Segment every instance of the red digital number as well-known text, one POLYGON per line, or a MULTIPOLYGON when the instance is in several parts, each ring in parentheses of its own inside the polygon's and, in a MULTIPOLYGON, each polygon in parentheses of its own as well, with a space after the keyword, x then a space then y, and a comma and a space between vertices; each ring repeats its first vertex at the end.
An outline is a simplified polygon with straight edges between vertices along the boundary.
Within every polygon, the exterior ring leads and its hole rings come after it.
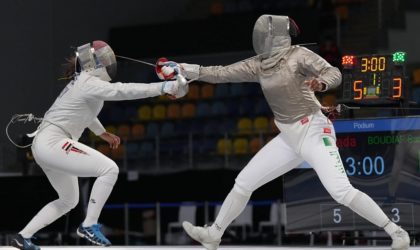
POLYGON ((356 80, 355 82, 354 80, 353 86, 354 96, 354 100, 361 100, 363 95, 363 91, 361 85, 362 85, 362 81, 360 80, 356 80))
POLYGON ((402 93, 402 81, 401 77, 396 77, 394 78, 393 79, 393 94, 392 98, 399 99, 401 97, 402 93))

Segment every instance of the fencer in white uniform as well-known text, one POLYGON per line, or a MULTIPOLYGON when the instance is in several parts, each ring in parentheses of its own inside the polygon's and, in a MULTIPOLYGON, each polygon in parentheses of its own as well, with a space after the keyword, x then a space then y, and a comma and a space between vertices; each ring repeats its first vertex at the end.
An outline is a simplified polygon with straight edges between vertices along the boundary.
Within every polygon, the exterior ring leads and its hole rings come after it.
POLYGON ((254 50, 259 56, 227 66, 211 66, 207 67, 191 64, 180 64, 188 78, 213 83, 240 82, 259 82, 265 97, 274 115, 275 123, 281 132, 258 152, 238 175, 233 188, 226 198, 212 226, 208 227, 195 226, 188 222, 183 223, 185 231, 194 239, 198 241, 209 250, 217 249, 226 228, 244 209, 253 191, 270 181, 286 173, 304 161, 308 162, 316 172, 323 185, 332 197, 339 203, 348 207, 372 223, 385 230, 393 238, 392 249, 407 249, 409 245, 409 237, 406 231, 394 224, 368 195, 356 189, 350 184, 336 145, 336 138, 334 128, 331 122, 321 111, 321 106, 314 95, 314 91, 324 91, 338 86, 341 82, 341 73, 337 68, 333 67, 318 55, 305 48, 297 46, 291 46, 291 35, 299 34, 299 29, 295 22, 286 16, 263 15, 255 23, 253 34, 253 42, 254 50))
POLYGON ((120 142, 119 137, 106 131, 97 117, 102 108, 105 101, 131 100, 157 96, 167 94, 178 98, 183 96, 188 91, 186 81, 182 76, 174 81, 159 82, 147 84, 143 83, 109 83, 116 70, 116 59, 111 47, 102 41, 95 41, 79 47, 76 54, 78 65, 81 69, 62 91, 45 115, 33 142, 32 149, 35 160, 43 170, 51 184, 58 194, 58 198, 45 206, 38 213, 12 241, 12 245, 21 249, 40 249, 29 240, 36 232, 48 225, 72 209, 78 204, 79 196, 78 177, 96 177, 91 193, 85 219, 78 229, 76 234, 98 245, 111 245, 110 241, 101 233, 98 221, 101 211, 115 184, 119 171, 117 164, 106 156, 92 148, 77 141, 86 127, 108 142, 112 148, 117 148, 120 142))

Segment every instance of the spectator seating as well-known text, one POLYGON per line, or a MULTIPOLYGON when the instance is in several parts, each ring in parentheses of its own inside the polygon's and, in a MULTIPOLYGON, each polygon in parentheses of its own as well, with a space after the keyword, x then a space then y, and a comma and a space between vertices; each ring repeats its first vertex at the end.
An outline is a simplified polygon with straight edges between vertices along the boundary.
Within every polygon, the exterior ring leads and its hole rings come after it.
POLYGON ((259 137, 255 137, 251 139, 249 143, 249 151, 251 154, 255 154, 262 148, 263 144, 263 142, 261 138, 259 137))
POLYGON ((147 125, 145 137, 151 139, 149 138, 154 138, 160 134, 160 131, 158 123, 152 122, 148 123, 147 125))
POLYGON ((140 146, 138 142, 128 142, 126 146, 126 150, 127 158, 130 160, 139 158, 140 152, 140 146))
POLYGON ((150 106, 148 105, 143 105, 138 108, 138 119, 141 121, 147 121, 151 120, 152 116, 152 110, 150 106))
POLYGON ((160 136, 164 137, 168 137, 176 135, 175 134, 175 127, 174 123, 168 121, 164 121, 161 127, 160 134, 160 136))
MULTIPOLYGON (((135 160, 141 157, 155 157, 160 154, 155 152, 156 148, 162 151, 167 150, 173 157, 176 150, 185 150, 182 145, 188 145, 188 135, 192 133, 194 152, 207 153, 214 153, 220 155, 231 154, 237 156, 255 154, 264 144, 267 133, 278 133, 273 123, 272 115, 266 102, 262 97, 260 86, 256 84, 245 83, 223 84, 196 83, 190 84, 190 91, 186 97, 176 100, 172 100, 165 95, 154 98, 139 100, 138 105, 131 105, 123 104, 106 107, 105 110, 112 119, 108 119, 107 131, 116 134, 126 141, 125 147, 115 150, 110 150, 107 145, 98 145, 97 149, 116 160, 121 160, 126 153, 129 160, 135 160), (114 121, 119 116, 120 121, 114 121), (116 112, 120 114, 109 115, 116 112), (157 142, 156 138, 161 138, 157 142)), ((90 141, 97 142, 96 136, 89 134, 90 141)))
POLYGON ((134 124, 131 128, 131 137, 130 139, 138 140, 143 138, 145 134, 145 128, 143 124, 134 124))
POLYGON ((215 94, 214 92, 215 97, 220 98, 225 98, 229 97, 230 93, 230 88, 229 84, 218 84, 216 85, 215 94))
POLYGON ((181 110, 181 117, 184 118, 191 118, 195 117, 196 113, 196 105, 192 103, 185 103, 187 104, 183 104, 181 110))
POLYGON ((166 107, 164 105, 160 104, 153 106, 153 119, 156 120, 164 120, 166 117, 166 107))
POLYGON ((217 143, 217 153, 220 155, 230 155, 232 152, 232 141, 231 139, 227 139, 221 138, 223 139, 219 139, 217 143))
POLYGON ((243 117, 238 120, 237 126, 237 130, 240 135, 247 134, 251 134, 251 133, 253 130, 253 123, 251 119, 246 117, 243 117))
POLYGON ((202 99, 206 99, 213 98, 214 94, 214 88, 215 88, 213 84, 205 84, 201 83, 203 84, 201 88, 200 89, 200 96, 202 99))
POLYGON ((186 97, 189 100, 198 100, 200 97, 200 88, 198 84, 190 84, 189 86, 189 90, 186 97))
POLYGON ((120 124, 117 128, 117 134, 121 139, 126 140, 130 138, 131 136, 131 130, 129 125, 127 124, 120 124))
POLYGON ((181 108, 180 104, 176 103, 172 103, 168 105, 167 109, 167 113, 166 117, 169 119, 177 119, 181 117, 181 108))
POLYGON ((233 154, 237 155, 241 155, 246 154, 249 152, 248 147, 248 140, 245 138, 235 138, 233 144, 233 154))
POLYGON ((201 102, 197 105, 197 109, 196 113, 197 117, 207 117, 211 115, 211 109, 210 105, 206 102, 201 102))
POLYGON ((269 121, 267 117, 264 117, 260 116, 256 118, 255 118, 253 122, 253 125, 255 132, 261 133, 263 132, 267 132, 269 129, 269 121))

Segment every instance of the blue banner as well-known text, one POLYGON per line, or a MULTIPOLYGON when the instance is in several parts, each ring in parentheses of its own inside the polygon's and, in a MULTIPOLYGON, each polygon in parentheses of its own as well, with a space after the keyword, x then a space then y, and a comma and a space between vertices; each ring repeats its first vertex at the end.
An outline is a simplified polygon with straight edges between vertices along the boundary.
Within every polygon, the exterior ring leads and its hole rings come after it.
POLYGON ((369 119, 347 120, 338 120, 333 123, 336 133, 350 133, 369 132, 392 131, 401 131, 416 130, 420 130, 420 117, 406 117, 404 118, 395 118, 373 119, 369 119))

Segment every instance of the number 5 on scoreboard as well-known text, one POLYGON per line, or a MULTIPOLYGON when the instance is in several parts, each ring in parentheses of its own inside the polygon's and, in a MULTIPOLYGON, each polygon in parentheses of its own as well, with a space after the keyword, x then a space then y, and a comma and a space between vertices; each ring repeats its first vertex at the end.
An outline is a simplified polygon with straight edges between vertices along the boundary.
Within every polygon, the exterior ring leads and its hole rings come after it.
POLYGON ((355 80, 353 84, 354 100, 361 100, 363 96, 363 91, 361 85, 362 85, 362 81, 360 80, 355 80))
POLYGON ((339 224, 337 223, 341 223, 342 219, 341 213, 341 209, 340 208, 336 208, 334 209, 333 210, 333 219, 334 223, 339 224))

